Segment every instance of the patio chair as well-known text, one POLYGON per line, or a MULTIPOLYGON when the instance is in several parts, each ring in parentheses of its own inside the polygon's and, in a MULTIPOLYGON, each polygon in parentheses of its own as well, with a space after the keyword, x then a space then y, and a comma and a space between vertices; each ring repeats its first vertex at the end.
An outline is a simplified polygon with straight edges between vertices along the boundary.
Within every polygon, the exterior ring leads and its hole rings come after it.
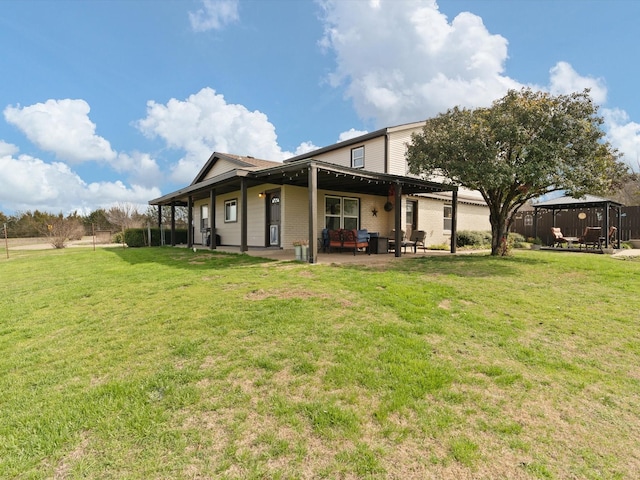
POLYGON ((406 252, 406 247, 412 247, 414 252, 417 253, 417 247, 420 246, 423 248, 423 251, 427 251, 424 242, 426 236, 426 232, 422 230, 413 230, 409 240, 402 243, 403 251, 406 252))
POLYGON ((584 233, 579 239, 580 249, 584 244, 585 249, 590 247, 594 249, 601 248, 601 235, 602 227, 586 227, 584 233))
MULTIPOLYGON (((392 229, 389 235, 388 246, 389 250, 394 250, 395 252, 395 229, 392 229)), ((405 239, 405 231, 401 229, 401 247, 403 246, 406 240, 405 239)))
POLYGON ((551 231, 553 236, 553 241, 552 246, 557 247, 562 247, 562 244, 567 243, 568 243, 568 241, 564 236, 561 231, 561 228, 557 227, 551 227, 551 231))
POLYGON ((329 233, 329 241, 328 250, 330 254, 333 248, 342 248, 342 232, 339 228, 338 230, 329 230, 328 235, 329 233))

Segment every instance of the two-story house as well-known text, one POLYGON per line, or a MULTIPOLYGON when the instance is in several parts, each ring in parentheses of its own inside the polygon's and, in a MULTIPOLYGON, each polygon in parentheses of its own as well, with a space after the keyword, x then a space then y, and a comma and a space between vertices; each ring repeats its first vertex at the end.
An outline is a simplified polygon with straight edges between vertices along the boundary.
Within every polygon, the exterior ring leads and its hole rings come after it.
POLYGON ((461 189, 438 181, 428 181, 409 174, 405 154, 413 132, 419 132, 424 123, 419 122, 379 130, 289 159, 282 163, 214 152, 189 186, 150 201, 161 209, 165 207, 188 206, 190 228, 187 243, 205 245, 210 237, 210 248, 215 248, 218 237, 221 245, 238 246, 242 252, 252 248, 292 248, 294 241, 303 239, 309 242, 309 262, 315 262, 322 229, 353 228, 377 232, 382 236, 391 236, 400 243, 403 231, 407 238, 412 230, 425 230, 427 246, 446 243, 455 252, 455 229, 474 230, 490 230, 488 210, 479 193, 461 189))

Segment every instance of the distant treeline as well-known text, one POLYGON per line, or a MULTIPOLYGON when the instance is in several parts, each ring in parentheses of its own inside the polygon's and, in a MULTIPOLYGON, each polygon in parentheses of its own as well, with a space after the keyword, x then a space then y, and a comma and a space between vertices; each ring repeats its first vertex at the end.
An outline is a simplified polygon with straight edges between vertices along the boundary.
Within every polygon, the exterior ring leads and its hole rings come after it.
MULTIPOLYGON (((3 226, 6 225, 7 236, 11 238, 20 238, 46 236, 50 226, 61 220, 80 226, 79 231, 87 235, 100 231, 109 231, 113 233, 129 228, 142 227, 148 225, 157 226, 158 218, 156 207, 149 207, 143 215, 130 205, 119 205, 106 209, 98 209, 86 215, 75 212, 65 216, 61 213, 55 214, 37 210, 33 211, 20 212, 14 215, 7 215, 0 211, 0 236, 4 236, 3 226)), ((180 228, 186 228, 186 216, 178 212, 175 225, 180 228)), ((163 217, 170 214, 169 209, 163 209, 163 217)), ((170 223, 170 218, 163 218, 163 222, 170 223)))

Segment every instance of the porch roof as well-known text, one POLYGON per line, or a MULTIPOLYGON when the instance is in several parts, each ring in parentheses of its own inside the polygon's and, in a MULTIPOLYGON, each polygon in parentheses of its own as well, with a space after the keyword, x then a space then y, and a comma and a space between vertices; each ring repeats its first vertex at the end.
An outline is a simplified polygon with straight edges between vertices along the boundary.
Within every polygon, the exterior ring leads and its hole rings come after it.
POLYGON ((309 179, 309 169, 314 166, 317 170, 317 189, 333 191, 341 191, 380 196, 388 196, 390 187, 400 185, 403 194, 412 194, 446 192, 453 192, 458 190, 457 186, 427 181, 416 178, 377 173, 364 170, 345 167, 312 159, 307 159, 256 170, 251 170, 239 168, 191 185, 150 201, 150 205, 186 205, 190 195, 195 200, 206 198, 213 187, 218 195, 238 190, 243 179, 248 186, 266 184, 289 185, 308 187, 309 179))

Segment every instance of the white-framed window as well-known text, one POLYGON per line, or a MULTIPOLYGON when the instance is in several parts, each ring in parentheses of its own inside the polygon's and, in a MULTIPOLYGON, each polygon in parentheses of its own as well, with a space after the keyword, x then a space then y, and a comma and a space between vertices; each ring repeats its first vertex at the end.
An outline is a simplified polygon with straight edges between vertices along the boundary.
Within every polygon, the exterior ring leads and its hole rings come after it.
POLYGON ((453 209, 451 205, 444 205, 443 216, 444 216, 444 220, 443 227, 444 231, 449 232, 452 230, 452 217, 453 209))
POLYGON ((364 146, 360 146, 351 150, 351 168, 364 168, 364 146))
POLYGON ((343 229, 359 229, 360 207, 359 198, 333 196, 327 195, 325 198, 325 227, 331 230, 343 229))
POLYGON ((224 214, 225 222, 228 223, 233 222, 237 222, 237 199, 234 199, 225 201, 224 206, 224 214))
POLYGON ((205 231, 208 227, 208 216, 209 218, 208 211, 208 206, 209 205, 205 204, 200 206, 200 227, 201 231, 205 231))
POLYGON ((524 217, 524 225, 527 226, 533 226, 533 216, 529 214, 526 214, 524 217))

